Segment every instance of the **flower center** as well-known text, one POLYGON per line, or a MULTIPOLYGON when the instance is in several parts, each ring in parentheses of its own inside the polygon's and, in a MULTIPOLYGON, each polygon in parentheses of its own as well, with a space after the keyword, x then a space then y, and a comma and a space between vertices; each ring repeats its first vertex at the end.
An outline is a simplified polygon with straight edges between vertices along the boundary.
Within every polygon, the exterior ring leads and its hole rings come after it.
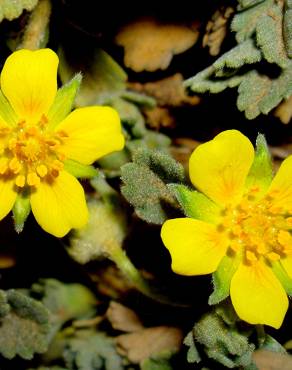
POLYGON ((274 195, 269 195, 257 202, 255 194, 259 189, 252 189, 249 193, 244 196, 240 204, 235 207, 227 207, 223 212, 223 222, 219 225, 219 229, 227 233, 230 243, 230 247, 231 251, 236 252, 243 250, 245 263, 250 264, 262 258, 269 262, 276 261, 288 255, 292 255, 292 237, 289 231, 292 227, 292 216, 284 210, 277 207, 273 206, 274 195))
POLYGON ((62 169, 65 157, 62 151, 62 147, 67 135, 65 132, 56 132, 47 130, 48 119, 43 115, 40 121, 37 125, 30 125, 23 121, 19 122, 16 127, 0 127, 0 175, 9 178, 13 177, 16 186, 22 188, 26 185, 31 186, 38 186, 41 180, 45 179, 50 181, 57 177, 62 169))

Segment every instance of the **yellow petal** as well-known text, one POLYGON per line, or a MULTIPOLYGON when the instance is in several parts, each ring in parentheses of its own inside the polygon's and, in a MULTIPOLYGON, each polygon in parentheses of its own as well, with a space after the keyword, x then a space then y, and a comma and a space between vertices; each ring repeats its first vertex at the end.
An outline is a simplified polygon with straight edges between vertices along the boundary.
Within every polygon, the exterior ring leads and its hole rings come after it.
POLYGON ((0 184, 0 220, 4 218, 12 209, 16 199, 17 195, 17 193, 14 188, 14 181, 10 180, 5 180, 1 177, 0 184))
POLYGON ((249 266, 242 263, 232 278, 230 292, 232 303, 239 317, 243 320, 251 324, 265 324, 278 329, 281 325, 288 307, 288 300, 284 289, 270 268, 262 261, 258 261, 249 266))
POLYGON ((198 146, 190 157, 189 168, 190 178, 194 186, 218 204, 224 205, 238 201, 242 195, 246 178, 253 161, 254 155, 254 150, 252 145, 248 138, 236 130, 229 130, 221 133, 212 140, 204 144, 198 146))
POLYGON ((36 51, 22 50, 16 51, 8 57, 4 65, 1 75, 1 89, 18 116, 19 120, 27 120, 31 123, 35 123, 40 120, 41 116, 47 113, 54 100, 57 90, 57 77, 58 57, 51 49, 41 49, 36 51))
POLYGON ((66 119, 57 126, 56 131, 64 131, 68 136, 65 140, 65 144, 64 151, 67 157, 86 165, 90 164, 101 157, 114 151, 121 150, 124 146, 124 138, 121 131, 121 126, 119 117, 116 111, 112 108, 108 107, 93 106, 91 107, 79 108, 68 115, 66 119))
POLYGON ((173 271, 179 274, 186 275, 199 275, 212 273, 216 270, 227 249, 227 241, 216 230, 216 226, 197 220, 189 218, 179 218, 166 221, 162 226, 161 235, 164 244, 171 254, 173 271))
POLYGON ((278 207, 282 207, 292 212, 292 156, 290 156, 284 160, 281 165, 277 173, 272 182, 267 194, 272 196, 273 207, 277 208, 278 207))
POLYGON ((39 225, 46 231, 58 237, 63 237, 72 228, 81 228, 87 223, 88 217, 88 212, 83 189, 79 182, 71 175, 65 171, 62 171, 56 179, 51 183, 43 181, 37 186, 36 190, 32 192, 30 198, 32 211, 39 225))

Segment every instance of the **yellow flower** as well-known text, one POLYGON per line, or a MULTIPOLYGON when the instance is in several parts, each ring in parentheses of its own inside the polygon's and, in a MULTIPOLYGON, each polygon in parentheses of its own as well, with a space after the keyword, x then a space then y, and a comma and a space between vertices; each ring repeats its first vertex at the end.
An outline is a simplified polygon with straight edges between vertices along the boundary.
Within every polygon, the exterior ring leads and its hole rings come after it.
MULTIPOLYGON (((57 77, 58 57, 51 49, 42 49, 36 51, 20 50, 13 53, 6 61, 1 74, 0 109, 0 219, 4 218, 14 206, 20 194, 29 198, 32 211, 37 221, 44 230, 58 237, 62 237, 72 228, 80 228, 86 224, 88 215, 84 192, 82 186, 71 173, 70 168, 85 169, 96 160, 106 154, 123 148, 124 140, 118 115, 112 108, 94 106, 77 109, 69 114, 68 103, 72 97, 66 95, 62 89, 57 91, 57 77)), ((64 85, 67 90, 69 85, 64 85)))
POLYGON ((232 303, 239 317, 251 324, 266 324, 276 328, 280 327, 288 307, 287 293, 292 296, 292 236, 290 232, 292 228, 292 156, 285 159, 276 175, 273 179, 270 159, 263 136, 259 136, 257 142, 258 146, 255 154, 252 144, 246 137, 236 130, 229 130, 221 133, 212 140, 197 147, 189 159, 189 171, 191 182, 199 191, 191 191, 181 184, 173 187, 179 201, 190 218, 181 218, 169 220, 164 223, 161 234, 163 242, 170 252, 172 259, 172 268, 174 272, 184 275, 199 275, 213 273, 214 291, 209 300, 210 305, 218 302, 230 295, 232 303))

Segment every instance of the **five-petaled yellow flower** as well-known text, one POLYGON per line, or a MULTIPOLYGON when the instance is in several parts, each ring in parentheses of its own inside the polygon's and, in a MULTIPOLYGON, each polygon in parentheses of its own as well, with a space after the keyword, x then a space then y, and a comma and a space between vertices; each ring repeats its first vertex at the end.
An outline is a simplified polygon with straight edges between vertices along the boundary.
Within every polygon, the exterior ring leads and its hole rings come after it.
POLYGON ((1 74, 0 111, 0 219, 4 218, 13 207, 19 194, 26 194, 29 198, 32 211, 37 221, 45 231, 62 238, 71 228, 78 228, 83 226, 87 223, 88 213, 83 188, 74 176, 66 170, 66 163, 70 161, 84 166, 89 165, 102 156, 114 151, 121 150, 125 144, 118 115, 112 108, 95 106, 76 109, 65 117, 57 112, 64 110, 63 103, 57 99, 57 77, 58 57, 51 49, 42 49, 37 51, 19 50, 10 55, 6 61, 1 74))
POLYGON ((230 293, 232 303, 239 317, 251 324, 266 324, 276 328, 280 327, 288 307, 287 291, 291 296, 292 280, 292 155, 285 159, 273 179, 271 173, 262 169, 266 166, 263 158, 255 154, 252 144, 246 137, 236 130, 230 130, 221 133, 209 142, 198 146, 190 157, 189 170, 191 182, 200 191, 187 194, 198 203, 197 218, 179 218, 166 221, 162 228, 162 240, 170 252, 174 272, 184 275, 218 274, 217 279, 226 277, 230 280, 226 282, 228 288, 227 295, 230 293))

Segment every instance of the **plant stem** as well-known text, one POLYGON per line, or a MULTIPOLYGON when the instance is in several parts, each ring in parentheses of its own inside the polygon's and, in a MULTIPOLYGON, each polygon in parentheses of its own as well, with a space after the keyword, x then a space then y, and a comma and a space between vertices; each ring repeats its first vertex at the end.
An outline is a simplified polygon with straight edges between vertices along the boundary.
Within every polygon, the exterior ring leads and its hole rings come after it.
POLYGON ((22 43, 21 43, 19 48, 34 50, 44 47, 46 45, 48 37, 48 29, 49 21, 51 13, 51 4, 50 0, 40 0, 36 7, 34 9, 29 19, 28 23, 24 32, 22 43))

